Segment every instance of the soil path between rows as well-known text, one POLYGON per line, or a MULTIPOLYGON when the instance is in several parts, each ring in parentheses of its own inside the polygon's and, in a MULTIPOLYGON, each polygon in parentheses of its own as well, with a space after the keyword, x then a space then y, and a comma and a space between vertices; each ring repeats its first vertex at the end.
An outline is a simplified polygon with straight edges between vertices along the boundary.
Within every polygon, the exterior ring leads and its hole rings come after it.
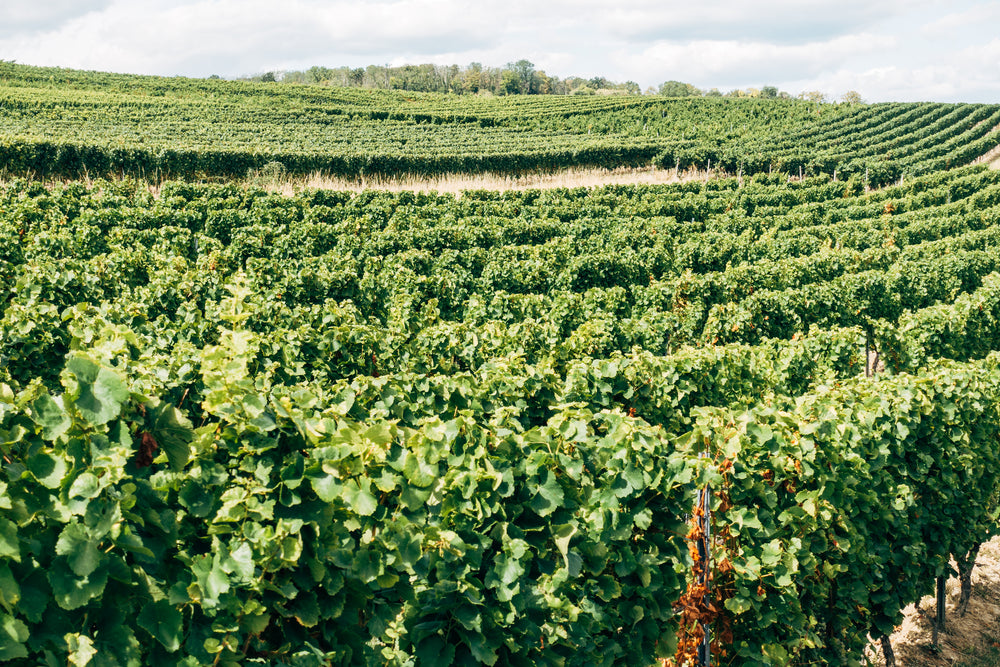
POLYGON ((704 181, 721 176, 719 172, 695 171, 681 171, 651 167, 639 168, 597 169, 577 168, 548 173, 532 173, 515 175, 487 173, 459 174, 426 177, 406 174, 393 177, 378 177, 361 180, 355 180, 321 176, 312 176, 273 183, 261 182, 266 189, 292 195, 297 189, 310 188, 360 192, 367 189, 377 190, 449 193, 459 195, 466 190, 484 190, 497 191, 588 187, 598 187, 612 185, 665 184, 693 181, 704 181))
MULTIPOLYGON (((906 607, 903 621, 891 638, 897 666, 904 667, 945 667, 962 664, 971 664, 972 656, 995 652, 1000 638, 1000 536, 982 545, 973 572, 973 593, 966 616, 959 618, 956 609, 960 593, 960 585, 957 577, 950 578, 947 583, 945 631, 939 636, 939 647, 936 651, 932 645, 932 622, 936 613, 936 603, 932 590, 919 603, 906 607)), ((869 657, 875 665, 885 665, 881 650, 877 645, 873 645, 869 657)))

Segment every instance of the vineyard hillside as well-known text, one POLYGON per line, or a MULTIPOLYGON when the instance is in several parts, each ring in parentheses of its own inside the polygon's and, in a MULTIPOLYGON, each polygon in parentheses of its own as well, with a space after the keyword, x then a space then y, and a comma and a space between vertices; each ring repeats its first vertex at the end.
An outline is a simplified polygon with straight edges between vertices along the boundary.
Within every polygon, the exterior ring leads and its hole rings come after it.
POLYGON ((893 634, 906 606, 929 594, 954 563, 967 581, 980 546, 1000 531, 1000 172, 975 160, 1000 144, 1000 104, 819 104, 797 100, 630 97, 481 98, 240 82, 127 76, 0 64, 0 659, 14 664, 137 665, 693 665, 707 631, 713 663, 727 665, 860 664, 869 641, 893 634), (680 183, 462 192, 301 189, 279 195, 244 177, 259 168, 334 175, 549 171, 566 167, 642 165, 707 168, 718 177, 680 183))
POLYGON ((876 186, 969 163, 1000 144, 1000 105, 915 103, 899 104, 819 104, 802 100, 735 98, 667 98, 656 96, 513 96, 494 98, 423 93, 108 74, 0 63, 0 162, 9 173, 41 177, 134 176, 157 180, 180 177, 241 177, 267 166, 289 173, 352 177, 408 173, 420 175, 478 172, 515 173, 581 167, 612 168, 653 164, 669 168, 725 171, 734 175, 781 172, 804 176, 823 174, 856 177, 876 186))

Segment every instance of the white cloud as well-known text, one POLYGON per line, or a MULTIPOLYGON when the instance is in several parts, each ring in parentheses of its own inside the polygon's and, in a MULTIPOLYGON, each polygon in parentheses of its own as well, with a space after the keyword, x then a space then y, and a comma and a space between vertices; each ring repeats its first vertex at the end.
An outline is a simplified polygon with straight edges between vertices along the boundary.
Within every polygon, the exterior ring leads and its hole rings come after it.
POLYGON ((466 64, 474 60, 493 67, 526 57, 553 76, 603 76, 616 81, 635 80, 644 88, 671 78, 722 89, 774 84, 790 92, 819 89, 834 95, 856 88, 871 100, 937 98, 999 101, 1000 55, 994 31, 1000 20, 1000 3, 975 0, 758 0, 752 3, 734 0, 618 0, 482 0, 474 4, 455 0, 79 0, 0 0, 0 59, 27 63, 136 73, 233 76, 279 69, 415 63, 466 64))
POLYGON ((185 73, 204 74, 221 69, 227 74, 258 71, 284 60, 301 59, 304 54, 313 54, 312 64, 326 64, 317 59, 334 56, 364 57, 368 62, 384 62, 384 54, 394 52, 422 53, 435 51, 443 45, 459 48, 489 41, 490 25, 475 13, 463 12, 458 0, 401 0, 394 2, 366 4, 351 2, 324 3, 305 0, 287 0, 280 4, 264 0, 208 0, 183 4, 118 2, 101 12, 92 12, 62 24, 51 30, 0 42, 0 53, 13 51, 22 62, 145 73, 170 74, 185 73), (107 63, 122 63, 115 68, 107 63))
POLYGON ((644 68, 646 74, 655 80, 679 80, 691 82, 707 82, 716 87, 756 86, 790 80, 811 78, 820 75, 831 63, 842 62, 845 58, 872 54, 891 48, 893 40, 876 39, 873 35, 863 33, 836 38, 829 41, 787 45, 764 42, 720 41, 659 42, 637 54, 622 54, 618 60, 624 68, 644 68))
POLYGON ((48 0, 41 2, 34 0, 5 0, 0 6, 0 38, 5 36, 29 33, 47 28, 90 13, 102 10, 111 4, 111 0, 48 0))
POLYGON ((1000 23, 1000 4, 991 2, 976 5, 960 11, 948 13, 927 23, 921 30, 922 37, 926 39, 939 39, 943 38, 954 39, 968 35, 969 31, 977 31, 985 26, 989 30, 994 31, 1000 23))
MULTIPOLYGON (((645 0, 619 5, 609 13, 608 24, 612 31, 623 36, 645 39, 688 41, 765 41, 781 44, 800 44, 827 40, 863 29, 873 22, 887 18, 900 11, 903 3, 898 0, 886 2, 872 2, 868 0, 825 0, 809 2, 807 7, 799 0, 758 0, 754 2, 658 2, 645 0)), ((924 3, 912 2, 910 6, 924 3)))

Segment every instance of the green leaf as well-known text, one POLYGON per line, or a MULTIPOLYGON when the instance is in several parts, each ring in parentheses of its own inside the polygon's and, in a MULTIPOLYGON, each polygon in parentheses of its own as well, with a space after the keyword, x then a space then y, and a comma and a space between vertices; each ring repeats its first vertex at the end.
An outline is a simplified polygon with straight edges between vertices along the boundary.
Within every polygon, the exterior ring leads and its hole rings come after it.
POLYGON ((770 442, 774 436, 773 432, 770 427, 764 424, 750 423, 746 427, 746 434, 757 446, 762 447, 770 442))
POLYGON ((64 558, 58 558, 53 561, 47 574, 48 579, 52 587, 53 596, 57 604, 65 610, 72 610, 80 607, 103 593, 108 577, 107 567, 101 567, 84 577, 79 576, 74 573, 64 558))
POLYGON ((24 622, 7 614, 2 614, 0 618, 0 659, 5 661, 27 657, 28 653, 24 643, 29 639, 29 629, 24 622))
POLYGON ((248 542, 242 542, 237 548, 230 552, 227 561, 223 564, 228 571, 236 575, 238 580, 246 582, 250 582, 253 578, 255 568, 255 564, 253 558, 253 550, 248 542))
POLYGON ((320 608, 315 594, 311 592, 300 592, 293 602, 289 605, 289 609, 298 622, 305 627, 313 627, 320 621, 320 608))
POLYGON ((574 442, 584 442, 589 438, 588 429, 588 425, 586 421, 582 420, 567 420, 560 425, 560 432, 567 441, 574 442))
POLYGON ((479 609, 474 606, 468 604, 464 604, 453 610, 452 615, 464 628, 471 631, 480 632, 481 628, 482 618, 479 609))
POLYGON ((74 522, 67 525, 62 531, 56 543, 56 553, 65 557, 74 573, 82 577, 87 577, 97 568, 100 563, 102 555, 96 542, 91 539, 86 528, 78 523, 74 522))
POLYGON ((116 525, 120 525, 122 517, 120 503, 103 498, 88 503, 84 518, 84 524, 88 529, 92 538, 100 540, 109 534, 116 525))
POLYGON ((436 482, 439 476, 438 464, 429 464, 426 460, 416 453, 412 452, 406 452, 406 457, 403 466, 403 473, 409 482, 413 485, 419 487, 429 487, 436 482))
POLYGON ((352 574, 362 581, 368 583, 375 580, 382 568, 382 558, 381 553, 377 552, 370 548, 366 548, 353 553, 353 558, 347 561, 349 568, 354 570, 352 574))
POLYGON ((491 666, 497 662, 498 658, 495 647, 490 646, 487 642, 486 637, 481 633, 476 633, 464 631, 459 631, 465 641, 473 656, 479 663, 491 666))
POLYGON ((353 511, 362 516, 370 516, 378 506, 377 500, 370 490, 370 483, 366 477, 361 480, 351 480, 346 483, 343 488, 343 499, 350 506, 353 511))
POLYGON ((377 478, 374 479, 375 486, 384 493, 389 493, 395 491, 398 486, 401 479, 399 475, 394 474, 387 468, 382 470, 381 475, 377 478))
POLYGON ((51 588, 43 571, 39 569, 35 569, 27 576, 19 579, 18 583, 21 590, 21 597, 18 607, 18 613, 26 618, 32 623, 40 623, 52 597, 51 588))
POLYGON ((145 403, 146 413, 146 427, 160 448, 166 453, 170 467, 174 470, 181 470, 186 465, 190 458, 191 452, 190 444, 193 440, 195 435, 191 422, 173 405, 155 399, 145 403))
POLYGON ((404 565, 412 566, 421 558, 421 543, 419 535, 411 534, 399 535, 395 543, 399 552, 400 560, 404 565))
POLYGON ((737 596, 730 598, 725 601, 724 606, 733 613, 738 615, 746 612, 753 608, 753 603, 747 598, 737 595, 737 596))
POLYGON ((399 497, 401 502, 409 511, 415 511, 423 507, 433 492, 433 488, 419 488, 407 485, 403 489, 399 497))
POLYGON ((365 438, 370 440, 378 445, 385 445, 389 443, 393 440, 391 425, 385 422, 381 422, 373 425, 366 429, 362 435, 365 438))
POLYGON ((433 665, 436 667, 447 667, 453 663, 455 655, 455 647, 450 644, 446 644, 443 638, 438 635, 431 635, 419 643, 416 649, 417 665, 433 665))
POLYGON ((64 638, 66 640, 69 650, 69 654, 68 659, 70 664, 82 667, 90 663, 90 662, 97 652, 93 645, 93 641, 89 637, 75 633, 67 633, 64 638))
POLYGON ((68 467, 66 461, 62 457, 58 457, 42 452, 30 457, 27 461, 27 468, 40 484, 49 489, 58 489, 67 473, 68 467))
POLYGON ((569 569, 569 561, 568 554, 569 544, 572 538, 577 532, 577 526, 572 524, 564 524, 557 527, 553 532, 554 541, 560 553, 564 560, 565 566, 569 569))
POLYGON ((182 506, 186 508, 191 515, 195 517, 202 518, 209 516, 215 508, 217 497, 201 484, 188 478, 184 483, 178 495, 178 500, 182 506))
POLYGON ((10 569, 6 563, 0 563, 0 604, 9 612, 13 611, 20 601, 21 597, 21 588, 10 569))
POLYGON ((68 494, 70 498, 78 498, 91 499, 96 497, 100 494, 101 488, 100 482, 96 476, 90 472, 83 472, 74 480, 70 487, 68 494))
POLYGON ((0 518, 0 558, 8 558, 16 562, 20 562, 20 546, 16 524, 5 518, 0 518))
POLYGON ((660 635, 656 648, 656 653, 657 657, 664 658, 672 657, 676 653, 678 641, 678 636, 676 632, 667 631, 660 635))
POLYGON ((320 477, 310 477, 310 482, 319 499, 324 502, 329 503, 340 497, 343 489, 342 483, 333 475, 328 474, 320 477))
POLYGON ((160 642, 167 651, 172 653, 177 651, 180 647, 183 636, 183 616, 180 610, 165 600, 151 602, 144 606, 137 619, 138 625, 144 629, 155 639, 160 642))
POLYGON ((258 634, 264 631, 269 624, 271 616, 265 612, 261 614, 257 614, 244 616, 241 622, 241 625, 248 634, 258 634))
POLYGON ((786 649, 779 644, 766 644, 762 647, 763 655, 770 659, 771 664, 780 665, 788 664, 790 657, 786 649))
POLYGON ((554 473, 547 469, 543 469, 543 474, 545 478, 545 482, 537 487, 536 495, 530 501, 529 506, 538 514, 543 517, 549 515, 563 503, 564 497, 563 490, 554 473))
POLYGON ((47 394, 42 394, 31 404, 32 419, 36 424, 42 427, 42 438, 48 441, 53 441, 66 432, 72 424, 72 420, 59 403, 47 394))
POLYGON ((77 384, 75 405, 86 422, 92 425, 102 425, 119 415, 123 404, 129 399, 129 393, 122 379, 115 373, 99 366, 85 357, 76 354, 70 357, 66 367, 67 371, 75 377, 77 384))
POLYGON ((211 608, 217 606, 220 596, 228 592, 230 587, 229 579, 221 563, 219 553, 214 556, 210 555, 200 556, 194 559, 192 569, 202 596, 203 607, 211 608))
POLYGON ((609 602, 621 596, 622 590, 620 585, 616 579, 608 575, 603 575, 597 578, 597 596, 602 600, 609 602))
POLYGON ((762 547, 762 552, 760 558, 762 565, 766 567, 773 567, 780 562, 782 555, 782 547, 779 540, 773 540, 762 547))

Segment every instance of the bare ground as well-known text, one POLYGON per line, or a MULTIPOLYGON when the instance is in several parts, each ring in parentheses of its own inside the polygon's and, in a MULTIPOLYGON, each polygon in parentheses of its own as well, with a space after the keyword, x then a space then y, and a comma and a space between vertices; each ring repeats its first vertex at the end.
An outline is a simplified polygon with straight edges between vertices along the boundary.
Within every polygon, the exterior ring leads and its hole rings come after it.
MULTIPOLYGON (((244 178, 224 179, 211 179, 215 181, 223 180, 241 185, 258 187, 276 193, 290 196, 305 189, 322 189, 355 192, 374 190, 450 193, 459 196, 465 190, 488 190, 495 191, 589 187, 612 185, 667 184, 694 181, 705 181, 730 175, 717 169, 713 171, 664 169, 648 167, 607 169, 599 168, 575 168, 549 172, 537 172, 513 175, 497 173, 453 173, 436 176, 404 174, 355 179, 337 177, 316 173, 307 176, 283 175, 272 177, 261 174, 251 174, 244 178)), ((78 179, 54 179, 42 181, 49 188, 78 179)), ((148 183, 148 189, 155 195, 159 193, 162 183, 148 183)), ((88 177, 81 181, 91 187, 95 182, 88 177)), ((0 175, 0 185, 5 185, 10 180, 0 175)))
MULTIPOLYGON (((939 635, 939 647, 935 650, 932 644, 932 622, 935 615, 936 603, 933 595, 926 596, 917 604, 906 607, 904 620, 891 638, 897 665, 905 667, 945 667, 957 665, 992 665, 1000 663, 984 661, 976 657, 986 653, 995 654, 1000 633, 1000 536, 984 544, 980 549, 973 572, 973 593, 966 616, 958 617, 956 609, 961 587, 957 578, 950 578, 946 586, 947 595, 945 631, 939 635)), ((885 665, 880 646, 873 644, 869 653, 870 664, 885 665)))
MULTIPOLYGON (((989 163, 989 167, 995 170, 1000 168, 1000 145, 998 145, 979 157, 972 162, 972 164, 989 163)), ((1000 123, 991 130, 992 132, 1000 129, 1000 123)))
POLYGON ((496 191, 559 188, 594 187, 606 185, 639 184, 664 184, 700 180, 704 181, 719 175, 715 172, 695 171, 681 171, 651 167, 642 168, 590 169, 578 168, 549 173, 533 173, 518 175, 488 173, 466 174, 450 174, 434 177, 405 174, 397 176, 366 179, 347 179, 318 175, 298 178, 293 177, 272 181, 263 180, 260 185, 273 191, 289 194, 304 188, 317 188, 358 192, 367 189, 448 193, 459 195, 464 190, 492 190, 496 191))
POLYGON ((1000 169, 1000 145, 996 147, 979 158, 977 160, 974 164, 978 164, 984 162, 988 163, 990 169, 995 170, 1000 169))

